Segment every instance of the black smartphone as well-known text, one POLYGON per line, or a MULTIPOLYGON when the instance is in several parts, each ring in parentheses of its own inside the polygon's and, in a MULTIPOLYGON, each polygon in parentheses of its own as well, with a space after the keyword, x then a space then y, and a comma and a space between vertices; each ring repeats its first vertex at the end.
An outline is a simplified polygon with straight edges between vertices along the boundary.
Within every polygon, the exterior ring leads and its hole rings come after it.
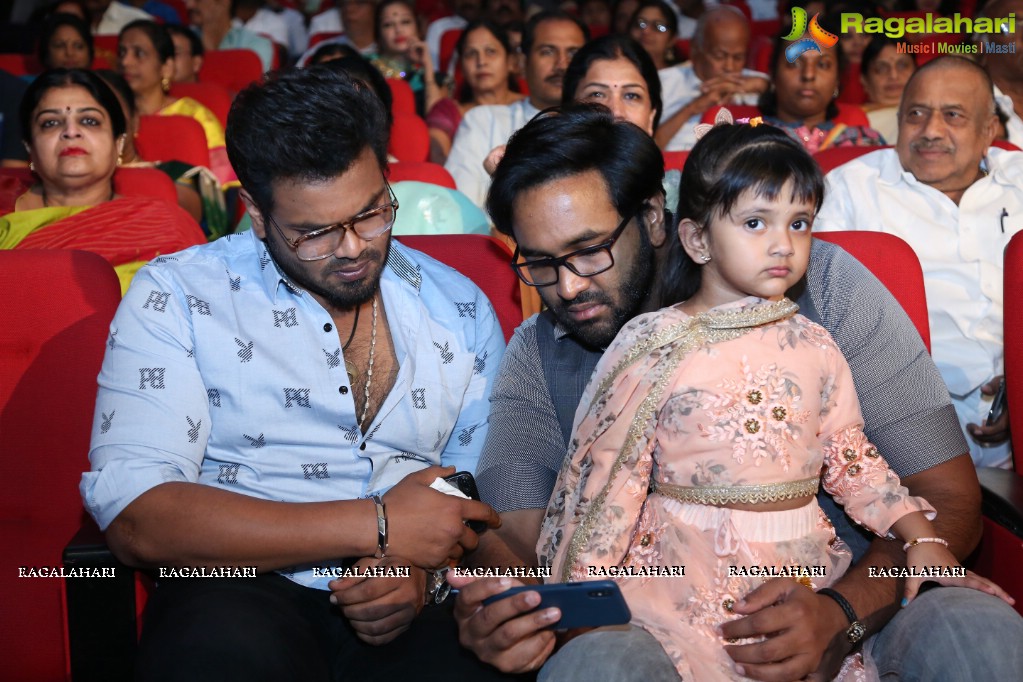
POLYGON ((1001 383, 993 398, 992 405, 988 413, 985 424, 988 425, 992 424, 1001 418, 1007 406, 1006 382, 1004 378, 1001 383))
POLYGON ((631 613, 617 584, 612 581, 584 581, 582 582, 556 583, 527 586, 518 586, 483 600, 483 604, 487 605, 522 592, 535 591, 541 594, 541 602, 537 609, 556 607, 561 610, 561 619, 550 626, 550 629, 571 629, 583 627, 598 627, 628 623, 631 619, 631 613))
MULTIPOLYGON (((470 472, 462 471, 443 478, 461 492, 471 499, 479 501, 480 497, 478 491, 473 475, 470 472)), ((483 532, 487 527, 486 523, 481 521, 470 520, 466 522, 470 529, 478 534, 483 532)))

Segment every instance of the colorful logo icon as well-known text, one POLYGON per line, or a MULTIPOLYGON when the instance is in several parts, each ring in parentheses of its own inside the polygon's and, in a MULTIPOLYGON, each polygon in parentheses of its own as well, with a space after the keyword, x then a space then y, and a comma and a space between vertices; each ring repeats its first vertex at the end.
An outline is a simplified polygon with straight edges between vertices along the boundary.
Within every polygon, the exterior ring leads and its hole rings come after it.
POLYGON ((807 51, 814 50, 821 54, 823 48, 832 48, 838 43, 838 36, 823 29, 820 25, 818 20, 819 14, 815 14, 808 26, 806 10, 800 7, 792 7, 792 28, 790 32, 784 39, 793 43, 786 48, 785 53, 788 62, 792 63, 801 55, 807 51))

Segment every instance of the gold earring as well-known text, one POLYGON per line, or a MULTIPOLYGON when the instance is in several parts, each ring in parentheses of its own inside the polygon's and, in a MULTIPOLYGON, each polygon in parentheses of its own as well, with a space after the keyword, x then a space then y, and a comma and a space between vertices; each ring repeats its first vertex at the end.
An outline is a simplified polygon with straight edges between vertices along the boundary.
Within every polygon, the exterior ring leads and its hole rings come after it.
POLYGON ((164 77, 161 81, 161 86, 164 93, 169 93, 171 85, 169 78, 164 77))

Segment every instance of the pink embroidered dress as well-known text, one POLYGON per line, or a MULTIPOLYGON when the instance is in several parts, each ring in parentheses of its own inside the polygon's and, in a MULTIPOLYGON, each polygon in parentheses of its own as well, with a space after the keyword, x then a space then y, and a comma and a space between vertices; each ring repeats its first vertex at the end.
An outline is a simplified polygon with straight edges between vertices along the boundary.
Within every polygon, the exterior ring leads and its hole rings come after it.
POLYGON ((789 511, 745 511, 729 509, 721 504, 805 497, 822 482, 855 520, 881 536, 907 512, 934 510, 923 499, 911 497, 862 432, 862 421, 849 367, 827 331, 798 314, 795 303, 749 298, 691 317, 673 307, 638 317, 625 326, 601 359, 581 401, 568 457, 561 471, 543 523, 537 549, 542 567, 549 564, 555 581, 596 579, 588 570, 684 566, 684 576, 616 577, 637 623, 657 637, 685 681, 739 680, 714 626, 736 617, 729 607, 768 579, 753 572, 798 570, 800 582, 817 589, 830 585, 847 570, 851 555, 815 502, 789 511))

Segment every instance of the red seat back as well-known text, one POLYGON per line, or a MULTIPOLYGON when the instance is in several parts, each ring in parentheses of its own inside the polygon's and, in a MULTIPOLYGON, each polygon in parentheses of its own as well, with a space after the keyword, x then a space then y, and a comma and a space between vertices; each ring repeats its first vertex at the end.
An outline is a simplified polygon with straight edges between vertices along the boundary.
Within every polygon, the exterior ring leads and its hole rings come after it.
POLYGON ((22 76, 39 72, 43 69, 38 62, 34 55, 20 54, 0 54, 0 70, 4 71, 15 76, 22 76))
POLYGON ((184 162, 194 166, 210 167, 210 156, 205 133, 200 123, 189 116, 170 116, 146 115, 140 117, 139 128, 135 143, 141 157, 149 161, 168 161, 175 160, 184 162))
POLYGON ((663 151, 665 171, 675 169, 681 171, 683 168, 689 153, 688 151, 663 151))
POLYGON ((891 148, 888 147, 843 146, 845 147, 833 147, 818 151, 812 155, 825 175, 835 168, 866 154, 883 149, 891 148))
POLYGON ((930 352, 930 332, 923 275, 918 257, 909 244, 895 235, 870 231, 839 231, 835 232, 814 233, 814 237, 840 246, 873 273, 897 300, 914 324, 926 347, 930 352))
POLYGON ((483 292, 493 305, 506 340, 510 339, 513 331, 523 320, 519 281, 510 266, 512 254, 504 244, 489 236, 469 234, 451 234, 447 235, 424 235, 395 237, 404 244, 420 251, 454 268, 473 281, 483 292))
POLYGON ((441 165, 429 162, 402 161, 389 164, 388 180, 393 184, 402 181, 416 181, 430 183, 453 189, 457 189, 455 182, 449 172, 441 165))
MULTIPOLYGON (((177 204, 177 192, 173 182, 168 175, 154 168, 121 167, 116 170, 113 178, 115 193, 124 196, 146 196, 177 204)), ((0 169, 0 179, 11 179, 14 198, 28 189, 36 180, 29 168, 10 167, 0 169)), ((13 202, 9 207, 5 201, 0 201, 0 211, 13 210, 13 202)))
POLYGON ((869 119, 861 107, 855 104, 850 104, 842 102, 835 102, 838 109, 838 115, 833 119, 837 123, 841 123, 850 126, 870 127, 869 119))
POLYGON ((263 73, 262 61, 256 52, 246 49, 208 50, 204 56, 203 64, 199 77, 201 82, 210 82, 218 84, 225 88, 230 93, 237 93, 252 83, 261 80, 263 73))
POLYGON ((439 64, 435 67, 443 73, 447 73, 452 60, 455 56, 455 52, 458 41, 464 29, 450 29, 441 35, 439 54, 439 64))
POLYGON ((209 109, 219 120, 222 128, 226 130, 228 114, 232 103, 231 93, 225 87, 213 82, 198 82, 196 83, 174 83, 171 88, 170 95, 177 98, 184 97, 189 97, 197 101, 209 109))
POLYGON ((118 64, 118 35, 115 34, 111 35, 93 35, 95 57, 102 59, 112 66, 118 64))
POLYGON ((394 119, 391 131, 390 142, 388 151, 400 161, 409 161, 424 162, 428 160, 430 143, 428 128, 424 120, 414 114, 394 112, 394 119))
POLYGON ((1016 472, 1023 475, 1023 233, 1017 233, 1010 241, 1004 252, 1003 274, 1004 278, 1003 302, 1004 346, 1004 362, 1007 396, 1009 406, 1010 428, 1013 444, 1013 456, 1016 472))
POLYGON ((98 375, 109 332, 109 325, 120 299, 120 288, 112 267, 99 255, 79 251, 57 250, 0 250, 0 285, 7 294, 5 323, 0 328, 0 441, 6 489, 0 500, 0 540, 5 548, 0 554, 0 588, 4 596, 4 615, 0 640, 0 655, 4 662, 4 680, 67 680, 67 660, 64 631, 63 580, 59 578, 19 578, 19 567, 60 567, 63 548, 83 522, 84 512, 78 488, 82 472, 88 470, 88 455, 98 375))
POLYGON ((130 167, 126 168, 119 168, 114 174, 114 184, 116 193, 123 196, 143 196, 159 199, 176 205, 178 200, 177 193, 174 182, 167 174, 155 168, 138 167, 138 168, 130 167))
POLYGON ((417 115, 415 97, 410 85, 404 80, 397 78, 388 78, 386 80, 392 94, 392 114, 398 114, 399 113, 413 115, 417 115))

